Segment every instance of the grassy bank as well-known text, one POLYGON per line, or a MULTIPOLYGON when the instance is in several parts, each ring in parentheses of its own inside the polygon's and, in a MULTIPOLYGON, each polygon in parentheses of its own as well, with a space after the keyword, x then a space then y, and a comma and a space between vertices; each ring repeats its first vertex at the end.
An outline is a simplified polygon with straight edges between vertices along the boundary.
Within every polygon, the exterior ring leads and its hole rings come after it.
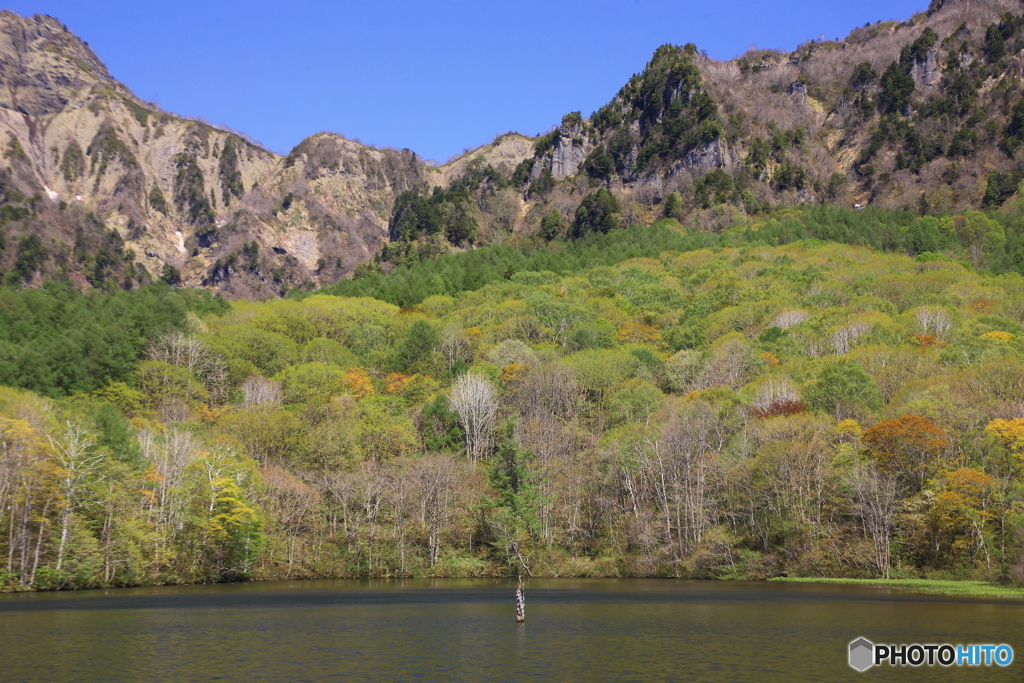
POLYGON ((798 577, 778 577, 768 580, 784 582, 845 584, 889 588, 912 593, 973 597, 1024 598, 1024 588, 994 585, 983 581, 963 580, 901 579, 861 579, 798 577))

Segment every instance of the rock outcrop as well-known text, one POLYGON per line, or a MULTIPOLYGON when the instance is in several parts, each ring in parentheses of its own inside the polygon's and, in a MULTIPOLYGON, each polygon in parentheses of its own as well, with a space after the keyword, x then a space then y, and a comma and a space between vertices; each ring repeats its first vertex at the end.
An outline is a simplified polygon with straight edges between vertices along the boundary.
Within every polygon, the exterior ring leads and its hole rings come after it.
POLYGON ((580 166, 585 158, 588 151, 583 125, 581 122, 561 126, 553 142, 551 165, 551 171, 554 178, 559 179, 576 175, 580 166))
POLYGON ((730 169, 739 164, 739 160, 730 151, 727 142, 720 137, 711 141, 694 147, 685 155, 683 159, 676 163, 669 174, 673 175, 682 169, 695 169, 707 171, 717 168, 730 169))

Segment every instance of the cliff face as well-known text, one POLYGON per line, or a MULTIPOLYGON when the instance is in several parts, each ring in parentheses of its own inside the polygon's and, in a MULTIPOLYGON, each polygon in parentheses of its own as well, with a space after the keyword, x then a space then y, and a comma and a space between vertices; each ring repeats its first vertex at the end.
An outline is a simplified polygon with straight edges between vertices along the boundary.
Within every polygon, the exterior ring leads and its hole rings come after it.
MULTIPOLYGON (((722 221, 695 221, 706 227, 722 227, 739 215, 760 212, 775 205, 801 203, 858 204, 944 213, 999 206, 1024 177, 1024 103, 1019 86, 1024 73, 1024 4, 1016 0, 948 0, 903 21, 878 22, 853 30, 844 40, 807 42, 789 54, 755 49, 725 63, 705 57, 694 44, 661 46, 646 67, 588 119, 568 114, 559 127, 538 142, 530 178, 585 176, 592 187, 604 183, 633 207, 630 220, 655 217, 667 195, 678 191, 683 207, 679 217, 712 210, 722 221)), ((584 186, 574 180, 543 200, 571 216, 584 186)), ((531 207, 536 221, 549 209, 531 207)))
POLYGON ((943 212, 994 206, 1008 195, 990 192, 997 174, 1016 174, 1021 167, 1012 131, 1015 112, 1021 101, 1020 82, 1024 60, 1024 4, 1016 0, 948 1, 903 21, 878 22, 854 30, 843 40, 805 43, 789 54, 752 50, 730 62, 719 62, 694 54, 690 60, 700 70, 702 89, 712 97, 718 110, 719 139, 728 144, 729 154, 704 154, 705 164, 750 175, 749 192, 760 202, 772 204, 810 201, 851 206, 855 203, 943 212))
POLYGON ((55 19, 42 16, 23 18, 5 11, 0 14, 0 145, 7 151, 0 160, 0 183, 5 193, 6 248, 0 251, 0 269, 10 281, 34 282, 64 276, 84 287, 116 282, 123 287, 162 277, 188 285, 207 285, 231 297, 278 296, 293 286, 325 284, 351 273, 354 267, 375 255, 385 239, 394 195, 427 180, 427 167, 410 151, 376 150, 330 134, 317 134, 303 141, 286 157, 279 157, 233 133, 164 113, 141 101, 113 78, 94 53, 55 19), (40 239, 36 254, 22 244, 32 234, 40 239))
POLYGON ((41 116, 60 112, 69 102, 76 92, 93 85, 102 85, 126 93, 127 91, 112 79, 106 68, 87 47, 54 18, 37 15, 27 19, 21 19, 5 12, 0 22, 0 106, 32 116, 41 116))

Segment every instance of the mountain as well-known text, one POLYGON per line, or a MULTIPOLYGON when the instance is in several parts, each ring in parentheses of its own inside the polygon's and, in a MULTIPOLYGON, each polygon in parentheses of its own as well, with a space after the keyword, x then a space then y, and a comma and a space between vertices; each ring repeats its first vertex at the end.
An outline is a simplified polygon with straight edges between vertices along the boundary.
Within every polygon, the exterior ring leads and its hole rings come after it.
MULTIPOLYGON (((587 118, 577 111, 565 115, 559 126, 535 140, 533 152, 506 181, 525 202, 513 231, 553 239, 670 217, 679 219, 685 228, 718 232, 736 226, 757 231, 767 215, 782 205, 827 205, 854 208, 902 209, 946 218, 957 242, 968 246, 975 265, 982 265, 979 242, 962 216, 970 210, 996 210, 1015 194, 1024 174, 1024 101, 1019 94, 1024 61, 1024 21, 1019 1, 937 2, 904 22, 879 22, 854 29, 843 40, 806 42, 790 53, 754 49, 725 63, 708 58, 693 44, 660 46, 642 72, 633 76, 607 104, 587 118)), ((381 252, 384 262, 404 266, 439 251, 431 236, 461 232, 457 196, 449 193, 396 201, 390 244, 381 252)), ((1021 251, 1021 231, 1010 225, 1004 245, 1015 254, 1021 251)), ((1016 255, 1009 269, 1024 267, 1016 255)))
POLYGON ((649 208, 679 190, 685 209, 707 209, 721 205, 725 220, 781 203, 873 204, 885 208, 912 208, 941 213, 996 206, 1013 193, 1020 178, 1021 159, 1016 154, 1024 127, 1024 108, 1020 96, 1024 41, 1020 2, 949 2, 934 1, 929 9, 903 22, 881 22, 854 29, 844 40, 806 42, 790 54, 754 49, 726 63, 707 58, 692 44, 660 47, 642 73, 635 75, 606 106, 587 119, 571 114, 538 148, 532 179, 548 171, 555 180, 581 173, 629 192, 632 199, 649 208))
POLYGON ((156 279, 209 288, 233 298, 264 298, 335 282, 341 278, 542 230, 548 238, 673 216, 688 227, 716 231, 781 204, 869 205, 951 215, 973 208, 993 209, 1014 194, 1023 174, 1024 110, 1019 85, 1024 65, 1024 14, 1018 1, 935 0, 929 9, 903 22, 881 22, 854 29, 844 40, 807 42, 790 53, 754 49, 728 62, 709 59, 693 44, 666 46, 603 107, 589 117, 570 112, 550 133, 533 140, 512 132, 437 169, 407 150, 374 149, 326 132, 310 136, 282 158, 238 134, 160 111, 114 80, 97 56, 55 18, 0 13, 0 271, 10 283, 38 284, 48 279, 68 279, 79 287, 126 288, 156 279))
MULTIPOLYGON (((0 14, 0 141, 4 152, 0 170, 7 235, 0 265, 11 281, 35 282, 65 275, 81 287, 140 284, 156 278, 208 286, 234 297, 274 297, 295 286, 335 281, 374 255, 386 237, 394 195, 417 184, 442 184, 459 164, 431 169, 412 152, 371 148, 332 134, 316 134, 303 141, 285 157, 275 155, 235 133, 163 112, 134 96, 129 89, 115 80, 95 54, 57 20, 43 15, 24 18, 7 11, 0 14)), ((515 166, 515 135, 493 146, 498 157, 512 149, 515 166)))

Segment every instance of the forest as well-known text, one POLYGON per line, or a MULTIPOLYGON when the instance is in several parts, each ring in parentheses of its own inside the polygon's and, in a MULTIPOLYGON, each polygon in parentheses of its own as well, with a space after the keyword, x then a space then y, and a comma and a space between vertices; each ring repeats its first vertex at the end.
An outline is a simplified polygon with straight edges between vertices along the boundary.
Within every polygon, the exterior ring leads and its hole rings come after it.
MULTIPOLYGON (((508 277, 518 271, 548 271, 565 276, 588 266, 615 264, 631 258, 656 257, 662 252, 752 246, 777 246, 800 240, 814 239, 867 246, 923 258, 956 259, 971 267, 993 274, 1009 272, 1024 274, 1024 223, 1020 201, 1015 193, 1002 211, 969 211, 950 216, 918 215, 910 210, 889 210, 867 207, 858 210, 827 206, 784 207, 742 218, 720 232, 684 228, 671 215, 643 229, 590 229, 586 202, 574 224, 562 226, 556 212, 552 233, 508 240, 503 244, 435 256, 419 250, 414 258, 389 257, 394 268, 385 275, 378 264, 390 260, 384 252, 353 277, 318 290, 323 294, 373 297, 402 307, 414 305, 433 295, 456 295, 508 277)), ((625 222, 620 210, 609 212, 612 224, 625 222)), ((292 299, 310 296, 310 292, 296 289, 289 294, 292 299)), ((672 214, 671 200, 666 200, 666 213, 672 214)), ((587 196, 600 195, 601 189, 587 196)))
POLYGON ((82 295, 63 285, 0 290, 0 508, 0 586, 13 590, 318 577, 631 576, 763 579, 778 576, 977 578, 1024 583, 1024 279, 1019 272, 1019 212, 1013 199, 1001 210, 935 218, 905 212, 779 209, 718 233, 685 230, 674 220, 560 236, 421 261, 286 299, 232 302, 165 285, 82 295))

